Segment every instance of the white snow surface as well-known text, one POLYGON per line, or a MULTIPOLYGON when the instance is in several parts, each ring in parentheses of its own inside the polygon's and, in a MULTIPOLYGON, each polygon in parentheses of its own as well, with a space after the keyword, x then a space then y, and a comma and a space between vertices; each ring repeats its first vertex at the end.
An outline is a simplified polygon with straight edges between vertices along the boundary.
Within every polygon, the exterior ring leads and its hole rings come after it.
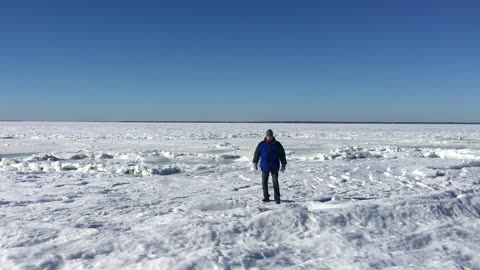
POLYGON ((0 130, 0 269, 443 269, 480 269, 480 125, 384 125, 328 124, 95 123, 1 122, 0 130), (249 170, 254 150, 268 128, 273 129, 276 137, 286 149, 288 163, 286 172, 279 176, 282 204, 262 203, 261 172, 249 170))

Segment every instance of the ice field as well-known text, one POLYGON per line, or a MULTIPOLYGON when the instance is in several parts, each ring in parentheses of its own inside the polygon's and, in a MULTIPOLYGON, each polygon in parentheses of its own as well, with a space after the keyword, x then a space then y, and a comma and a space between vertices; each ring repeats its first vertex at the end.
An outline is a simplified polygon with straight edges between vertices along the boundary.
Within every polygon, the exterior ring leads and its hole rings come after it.
POLYGON ((147 123, 92 123, 0 122, 0 269, 333 269, 480 269, 480 125, 407 125, 307 124, 147 123), (254 150, 268 128, 273 129, 276 138, 285 147, 288 163, 286 172, 279 176, 282 204, 263 203, 260 171, 250 171, 254 150))

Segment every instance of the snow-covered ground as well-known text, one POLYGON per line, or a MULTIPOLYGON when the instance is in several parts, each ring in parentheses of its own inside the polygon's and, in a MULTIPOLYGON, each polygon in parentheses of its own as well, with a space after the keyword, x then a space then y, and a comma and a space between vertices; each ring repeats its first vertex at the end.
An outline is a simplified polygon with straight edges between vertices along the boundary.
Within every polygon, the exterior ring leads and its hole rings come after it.
POLYGON ((480 125, 360 125, 314 124, 185 124, 163 123, 24 123, 2 122, 0 129, 0 269, 344 269, 480 269, 480 125), (283 204, 262 203, 260 172, 249 170, 254 149, 269 127, 286 149, 288 162, 287 171, 279 176, 283 204))

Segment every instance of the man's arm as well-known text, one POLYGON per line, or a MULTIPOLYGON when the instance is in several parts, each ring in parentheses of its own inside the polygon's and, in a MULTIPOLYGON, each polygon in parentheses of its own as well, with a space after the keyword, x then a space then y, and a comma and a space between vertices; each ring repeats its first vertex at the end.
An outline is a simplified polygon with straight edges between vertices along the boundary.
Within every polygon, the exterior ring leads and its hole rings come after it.
POLYGON ((259 143, 256 148, 255 152, 254 153, 253 162, 254 164, 258 164, 260 157, 260 144, 262 143, 259 143))
POLYGON ((287 163, 285 151, 282 145, 282 144, 277 141, 277 142, 279 146, 279 158, 281 162, 282 166, 285 166, 287 163))

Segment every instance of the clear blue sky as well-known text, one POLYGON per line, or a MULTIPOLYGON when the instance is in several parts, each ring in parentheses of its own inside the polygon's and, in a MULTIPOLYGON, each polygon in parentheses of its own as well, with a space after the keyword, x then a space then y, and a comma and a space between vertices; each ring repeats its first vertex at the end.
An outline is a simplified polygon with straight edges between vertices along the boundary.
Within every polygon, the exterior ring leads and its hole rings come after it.
POLYGON ((30 1, 1 1, 0 8, 0 120, 247 120, 368 121, 480 121, 480 1, 420 1, 416 0, 350 1, 317 0, 313 1, 250 0, 242 1, 112 1, 90 0, 30 1))

